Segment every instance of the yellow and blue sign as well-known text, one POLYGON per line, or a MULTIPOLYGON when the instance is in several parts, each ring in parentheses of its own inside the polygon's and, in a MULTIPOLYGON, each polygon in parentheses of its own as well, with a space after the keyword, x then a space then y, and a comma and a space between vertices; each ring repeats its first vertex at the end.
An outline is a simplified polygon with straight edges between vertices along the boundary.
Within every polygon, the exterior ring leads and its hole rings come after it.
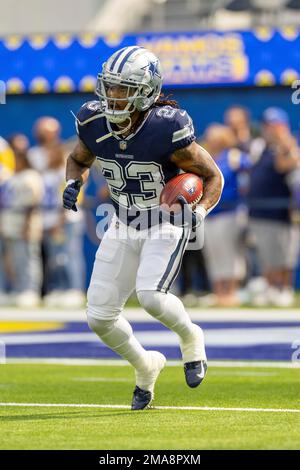
POLYGON ((122 37, 112 34, 104 38, 90 34, 83 34, 77 37, 66 34, 61 34, 51 37, 36 35, 25 37, 14 35, 0 39, 0 80, 6 81, 8 93, 71 93, 75 91, 93 91, 96 75, 100 71, 102 62, 119 48, 131 45, 143 46, 153 51, 161 60, 164 72, 164 85, 172 87, 245 86, 259 86, 290 85, 292 81, 300 76, 300 28, 287 27, 278 30, 263 28, 242 32, 214 32, 156 33, 141 35, 130 35, 122 37))

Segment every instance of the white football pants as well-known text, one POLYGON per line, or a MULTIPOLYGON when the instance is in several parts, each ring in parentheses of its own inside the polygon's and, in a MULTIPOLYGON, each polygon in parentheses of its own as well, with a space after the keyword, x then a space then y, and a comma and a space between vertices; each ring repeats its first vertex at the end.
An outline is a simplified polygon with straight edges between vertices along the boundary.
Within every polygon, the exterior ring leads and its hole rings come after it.
POLYGON ((185 353, 184 362, 205 359, 204 341, 196 355, 194 350, 189 354, 187 344, 195 334, 195 326, 191 321, 180 299, 168 292, 179 271, 184 251, 189 240, 190 228, 177 227, 167 222, 147 230, 139 231, 127 226, 114 217, 110 226, 105 234, 97 252, 87 297, 88 301, 87 313, 89 326, 95 331, 104 343, 127 360, 137 369, 143 370, 147 365, 146 352, 133 335, 131 327, 125 318, 121 315, 123 306, 135 288, 142 307, 169 328, 179 335, 185 353))

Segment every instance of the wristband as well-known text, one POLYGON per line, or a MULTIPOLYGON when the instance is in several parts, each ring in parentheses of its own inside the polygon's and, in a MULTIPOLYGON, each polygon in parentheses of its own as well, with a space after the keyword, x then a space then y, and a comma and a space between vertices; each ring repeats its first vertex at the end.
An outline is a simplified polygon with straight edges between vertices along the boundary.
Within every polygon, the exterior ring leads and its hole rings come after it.
POLYGON ((75 179, 69 179, 68 181, 67 179, 66 186, 70 186, 68 185, 75 183, 75 179))

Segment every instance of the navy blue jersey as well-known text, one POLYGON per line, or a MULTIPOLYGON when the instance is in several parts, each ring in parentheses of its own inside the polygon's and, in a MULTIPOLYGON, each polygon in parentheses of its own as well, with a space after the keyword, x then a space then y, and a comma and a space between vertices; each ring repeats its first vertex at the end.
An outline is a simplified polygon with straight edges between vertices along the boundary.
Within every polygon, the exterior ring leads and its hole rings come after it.
MULTIPOLYGON (((110 124, 101 114, 98 101, 92 101, 84 104, 78 112, 76 126, 79 137, 100 162, 102 171, 109 185, 112 201, 118 214, 126 212, 130 214, 146 212, 148 216, 150 211, 158 207, 161 190, 168 181, 179 173, 179 169, 170 159, 171 154, 178 149, 186 147, 195 140, 194 131, 192 121, 186 111, 166 106, 152 108, 138 129, 134 133, 124 138, 115 135, 103 140, 101 139, 112 131, 110 124)), ((135 216, 129 216, 129 223, 135 216)))

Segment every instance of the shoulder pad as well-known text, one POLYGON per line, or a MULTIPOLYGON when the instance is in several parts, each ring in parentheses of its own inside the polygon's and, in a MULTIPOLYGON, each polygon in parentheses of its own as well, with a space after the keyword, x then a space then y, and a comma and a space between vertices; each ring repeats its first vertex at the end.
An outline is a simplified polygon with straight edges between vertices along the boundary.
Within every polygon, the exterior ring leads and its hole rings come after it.
POLYGON ((76 119, 79 125, 84 125, 93 120, 99 117, 101 117, 100 105, 99 101, 95 100, 93 101, 89 101, 83 104, 79 110, 76 116, 76 119))
POLYGON ((191 119, 186 110, 178 108, 173 108, 172 106, 166 105, 168 106, 164 106, 157 108, 156 113, 156 115, 170 122, 174 123, 178 123, 179 126, 183 126, 188 124, 191 120, 191 119))

